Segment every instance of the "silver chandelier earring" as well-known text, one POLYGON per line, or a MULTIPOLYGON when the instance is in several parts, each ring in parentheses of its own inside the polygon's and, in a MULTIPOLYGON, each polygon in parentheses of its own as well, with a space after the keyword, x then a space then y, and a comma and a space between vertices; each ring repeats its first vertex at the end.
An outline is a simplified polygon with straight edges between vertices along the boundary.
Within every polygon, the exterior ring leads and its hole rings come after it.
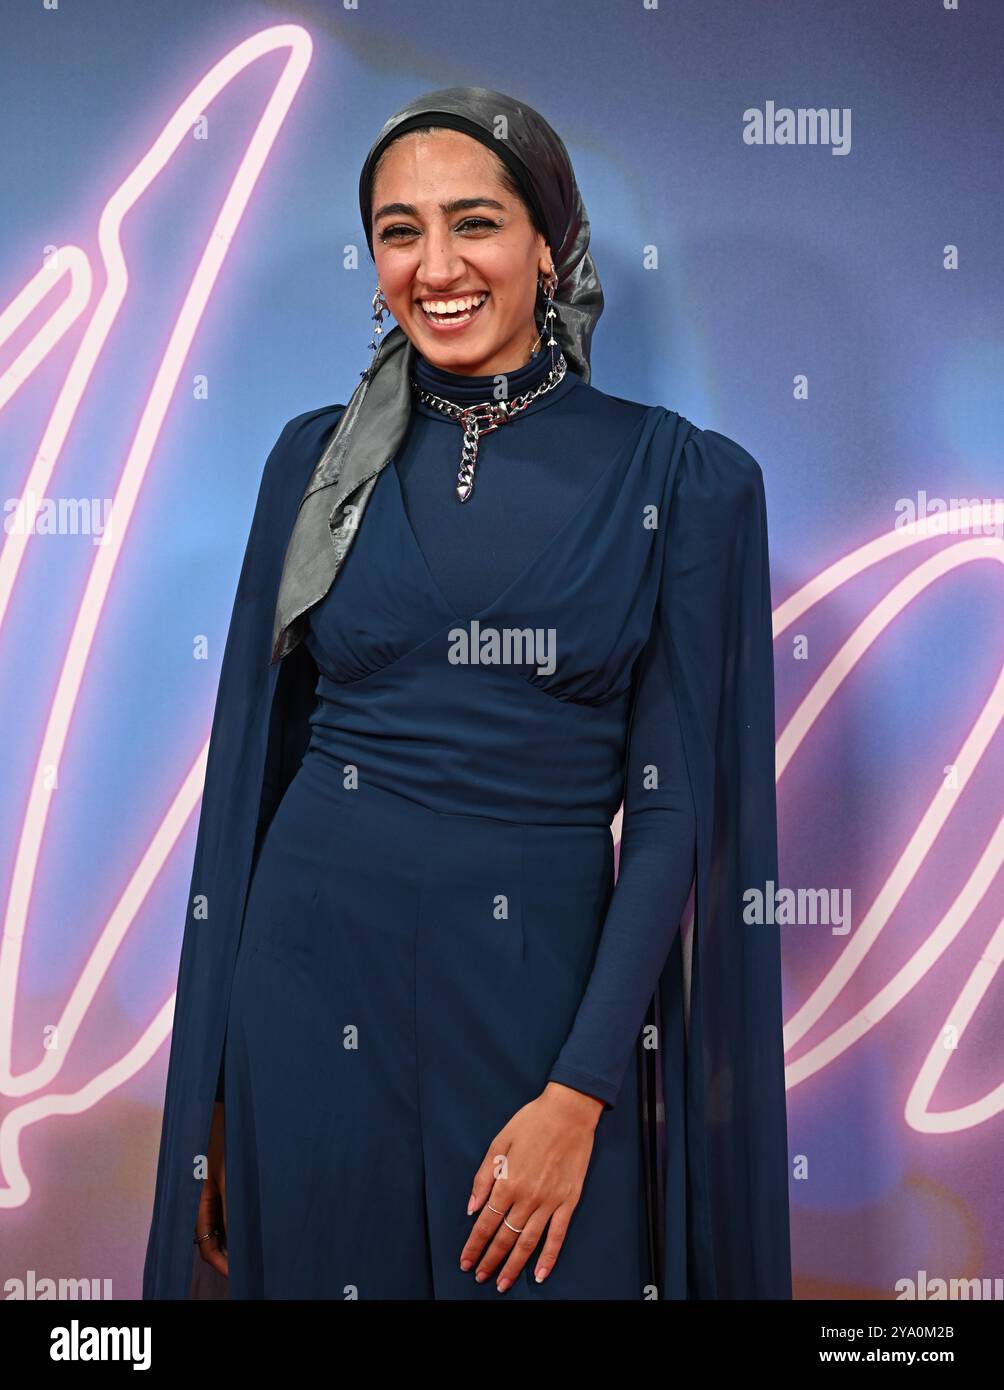
MULTIPOLYGON (((383 333, 382 325, 384 316, 390 312, 381 288, 378 282, 376 290, 371 300, 372 316, 375 326, 373 330, 373 339, 369 345, 369 350, 375 354, 379 349, 378 339, 383 333)), ((366 377, 372 369, 372 364, 360 373, 361 377, 366 377)))
POLYGON ((555 369, 555 354, 554 350, 558 345, 554 335, 554 321, 556 314, 553 305, 554 295, 558 285, 558 279, 552 261, 549 276, 546 281, 542 273, 538 275, 538 284, 545 294, 545 303, 544 322, 537 340, 539 344, 546 337, 546 344, 551 348, 551 370, 555 369))

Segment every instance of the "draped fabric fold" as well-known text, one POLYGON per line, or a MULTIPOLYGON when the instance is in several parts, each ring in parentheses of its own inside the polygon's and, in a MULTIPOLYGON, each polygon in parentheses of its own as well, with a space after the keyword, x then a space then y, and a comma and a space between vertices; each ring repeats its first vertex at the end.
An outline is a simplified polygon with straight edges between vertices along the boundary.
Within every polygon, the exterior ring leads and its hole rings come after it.
POLYGON ((304 488, 344 406, 311 411, 288 422, 266 460, 232 610, 215 704, 177 983, 152 1216, 143 1276, 143 1298, 187 1298, 193 1276, 193 1238, 201 1181, 197 1161, 207 1153, 215 1090, 223 1049, 230 992, 253 861, 264 832, 307 747, 318 670, 302 642, 282 662, 270 663, 272 622, 285 547, 304 488))
POLYGON ((664 1282, 659 1296, 710 1299, 787 1299, 791 1298, 787 1134, 783 1056, 779 927, 755 923, 746 898, 770 893, 778 880, 773 643, 766 510, 762 472, 756 461, 734 441, 708 430, 694 432, 684 444, 674 479, 657 618, 666 637, 698 827, 692 930, 678 934, 658 987, 659 1049, 646 1053, 646 1148, 651 1160, 656 1265, 664 1282), (687 1221, 687 1268, 681 1266, 678 1221, 687 1221))

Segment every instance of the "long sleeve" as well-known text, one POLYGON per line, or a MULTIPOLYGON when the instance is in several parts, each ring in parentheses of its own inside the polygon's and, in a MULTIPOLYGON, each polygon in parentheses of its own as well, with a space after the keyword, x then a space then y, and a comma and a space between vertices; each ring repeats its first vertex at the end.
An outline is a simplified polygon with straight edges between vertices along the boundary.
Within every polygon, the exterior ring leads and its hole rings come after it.
POLYGON ((588 984, 571 1030, 548 1078, 590 1094, 613 1107, 679 925, 695 873, 696 821, 662 625, 656 621, 649 642, 639 658, 628 738, 619 870, 588 984))

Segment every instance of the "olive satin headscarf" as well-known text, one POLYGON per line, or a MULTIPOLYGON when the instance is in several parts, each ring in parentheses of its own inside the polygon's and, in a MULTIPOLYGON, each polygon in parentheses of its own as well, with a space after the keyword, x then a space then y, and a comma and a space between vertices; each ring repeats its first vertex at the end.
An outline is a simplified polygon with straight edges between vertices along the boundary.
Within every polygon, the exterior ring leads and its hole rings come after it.
MULTIPOLYGON (((466 133, 494 151, 512 172, 546 232, 558 281, 554 296, 554 335, 571 368, 589 382, 591 334, 604 306, 601 285, 588 247, 590 226, 564 143, 545 119, 531 107, 504 94, 475 86, 437 90, 414 99, 386 122, 365 160, 359 182, 360 211, 372 257, 371 198, 373 172, 380 154, 392 140, 406 131, 427 126, 443 126, 466 133)), ((280 660, 303 638, 308 610, 327 593, 344 560, 380 471, 393 457, 407 431, 412 405, 410 382, 415 348, 398 325, 386 335, 345 408, 304 492, 285 554, 273 629, 272 662, 280 660)))

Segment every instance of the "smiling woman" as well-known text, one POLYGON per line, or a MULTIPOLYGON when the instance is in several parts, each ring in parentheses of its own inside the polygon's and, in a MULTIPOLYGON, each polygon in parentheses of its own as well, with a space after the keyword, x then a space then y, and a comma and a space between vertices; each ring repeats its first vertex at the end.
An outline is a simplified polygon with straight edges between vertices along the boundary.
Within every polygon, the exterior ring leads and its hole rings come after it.
POLYGON ((742 446, 667 409, 607 395, 590 383, 590 338, 603 303, 582 202, 564 145, 540 114, 500 93, 461 87, 421 96, 387 122, 362 167, 359 201, 383 305, 397 320, 349 401, 291 419, 266 464, 223 662, 193 874, 192 901, 212 908, 186 923, 144 1297, 184 1297, 196 1258, 228 1278, 233 1298, 616 1300, 791 1297, 778 929, 743 922, 744 889, 777 879, 771 610, 762 471, 742 446), (624 807, 617 883, 610 824, 624 807), (210 1173, 192 1182, 191 1154, 207 1152, 210 1173), (681 932, 690 887, 695 886, 693 931, 681 932), (483 634, 508 634, 485 655, 483 634), (546 633, 546 648, 513 637, 546 633))

